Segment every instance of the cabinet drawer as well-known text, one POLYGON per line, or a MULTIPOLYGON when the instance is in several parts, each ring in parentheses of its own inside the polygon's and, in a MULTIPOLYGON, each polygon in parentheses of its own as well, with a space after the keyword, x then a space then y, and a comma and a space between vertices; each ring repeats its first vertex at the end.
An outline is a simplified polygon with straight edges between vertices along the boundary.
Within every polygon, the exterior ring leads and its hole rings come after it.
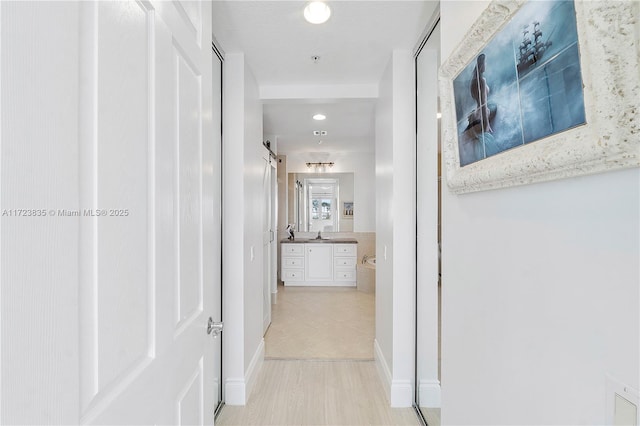
POLYGON ((282 267, 283 269, 288 268, 303 268, 304 266, 304 258, 302 257, 283 257, 282 260, 282 267))
POLYGON ((357 254, 357 245, 355 244, 334 244, 334 255, 337 256, 356 256, 357 254))
POLYGON ((337 270, 335 271, 334 272, 334 280, 337 281, 356 281, 356 271, 354 270, 337 270))
POLYGON ((285 269, 283 269, 282 274, 282 281, 303 281, 304 279, 304 270, 302 269, 297 270, 293 269, 289 270, 285 269))
POLYGON ((356 257, 335 257, 334 260, 334 264, 335 268, 351 268, 356 266, 356 257))
POLYGON ((304 253, 303 248, 304 250, 304 244, 282 244, 282 251, 283 255, 285 254, 294 255, 298 255, 302 256, 304 253))

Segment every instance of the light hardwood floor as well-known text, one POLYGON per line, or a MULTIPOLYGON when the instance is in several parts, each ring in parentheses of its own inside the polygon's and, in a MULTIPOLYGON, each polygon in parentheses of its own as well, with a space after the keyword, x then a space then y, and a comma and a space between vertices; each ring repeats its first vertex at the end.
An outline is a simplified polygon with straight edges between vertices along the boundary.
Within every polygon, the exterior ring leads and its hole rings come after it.
POLYGON ((265 337, 266 358, 246 406, 224 406, 215 425, 420 425, 412 408, 391 409, 373 359, 374 319, 374 295, 349 288, 315 287, 279 287, 278 303, 273 306, 272 323, 265 337))
POLYGON ((225 406, 216 422, 217 425, 419 425, 416 415, 411 408, 394 409, 390 408, 373 361, 328 361, 306 360, 266 360, 258 377, 257 382, 246 406, 225 406))
POLYGON ((427 422, 428 426, 441 426, 440 412, 440 408, 434 408, 420 407, 420 409, 427 422))

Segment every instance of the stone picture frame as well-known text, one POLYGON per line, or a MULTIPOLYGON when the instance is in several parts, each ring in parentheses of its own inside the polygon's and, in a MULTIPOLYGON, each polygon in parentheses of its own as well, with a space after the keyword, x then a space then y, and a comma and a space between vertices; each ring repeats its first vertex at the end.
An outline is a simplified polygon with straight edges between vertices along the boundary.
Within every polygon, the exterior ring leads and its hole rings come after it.
POLYGON ((457 75, 468 66, 487 44, 511 19, 527 1, 521 0, 493 0, 440 69, 440 87, 443 133, 443 151, 448 188, 457 194, 508 187, 640 166, 640 39, 640 2, 630 1, 609 2, 575 1, 576 16, 583 84, 586 124, 544 138, 461 167, 460 163, 453 83, 457 75))

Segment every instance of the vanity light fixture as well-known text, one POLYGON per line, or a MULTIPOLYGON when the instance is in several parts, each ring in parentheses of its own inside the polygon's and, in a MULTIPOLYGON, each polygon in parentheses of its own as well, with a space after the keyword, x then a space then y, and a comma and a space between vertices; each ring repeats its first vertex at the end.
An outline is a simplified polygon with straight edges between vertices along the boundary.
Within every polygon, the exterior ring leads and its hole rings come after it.
POLYGON ((304 16, 307 21, 313 24, 321 24, 327 21, 331 14, 331 10, 328 5, 321 1, 312 1, 305 7, 304 12, 304 16))
POLYGON ((334 162, 307 162, 306 164, 308 168, 309 169, 310 169, 314 168, 316 172, 322 172, 326 171, 326 167, 329 166, 330 168, 334 166, 334 162))
POLYGON ((319 120, 317 121, 325 120, 326 118, 326 116, 322 114, 315 114, 313 117, 314 120, 319 120))

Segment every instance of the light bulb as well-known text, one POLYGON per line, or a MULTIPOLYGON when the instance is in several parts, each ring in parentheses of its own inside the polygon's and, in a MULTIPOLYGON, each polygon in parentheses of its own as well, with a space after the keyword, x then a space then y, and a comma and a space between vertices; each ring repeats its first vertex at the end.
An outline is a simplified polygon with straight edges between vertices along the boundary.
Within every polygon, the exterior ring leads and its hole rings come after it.
POLYGON ((329 18, 331 14, 331 11, 328 5, 321 1, 313 1, 306 6, 304 10, 304 16, 307 21, 313 24, 320 24, 326 22, 329 18))

